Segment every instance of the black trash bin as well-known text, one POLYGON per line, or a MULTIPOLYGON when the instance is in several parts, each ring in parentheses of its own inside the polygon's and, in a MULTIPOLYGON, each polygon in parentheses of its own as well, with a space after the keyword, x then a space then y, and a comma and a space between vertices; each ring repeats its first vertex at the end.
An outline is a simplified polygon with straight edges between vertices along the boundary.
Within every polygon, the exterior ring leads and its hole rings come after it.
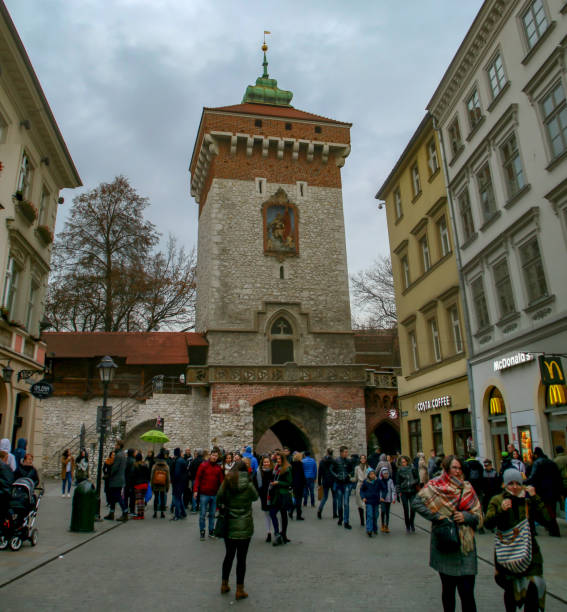
POLYGON ((72 509, 70 531, 77 532, 93 532, 95 517, 98 508, 96 492, 94 485, 87 480, 84 480, 76 486, 72 501, 72 509))

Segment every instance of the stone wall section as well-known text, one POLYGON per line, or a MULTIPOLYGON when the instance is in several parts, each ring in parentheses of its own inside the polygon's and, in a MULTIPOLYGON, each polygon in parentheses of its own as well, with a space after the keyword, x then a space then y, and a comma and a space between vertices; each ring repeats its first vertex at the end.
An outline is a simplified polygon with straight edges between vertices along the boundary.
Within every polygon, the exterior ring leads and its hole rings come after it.
MULTIPOLYGON (((299 198, 296 185, 268 182, 264 192, 259 194, 253 181, 214 179, 199 225, 198 262, 199 293, 197 299, 197 331, 202 332, 212 329, 253 330, 256 316, 268 302, 284 305, 300 304, 301 310, 309 316, 310 331, 350 331, 351 323, 347 264, 341 189, 308 186, 305 197, 299 198), (262 204, 281 187, 297 206, 299 221, 299 255, 279 262, 275 257, 264 255, 262 204), (280 279, 280 268, 283 264, 285 279, 280 279)), ((228 363, 222 344, 210 347, 209 363, 228 363)), ((313 336, 310 340, 324 345, 329 343, 328 338, 313 336)), ((352 355, 346 363, 352 363, 354 347, 350 339, 352 355)), ((266 330, 262 328, 258 341, 266 330)))
POLYGON ((362 403, 359 407, 348 410, 332 409, 327 412, 327 436, 328 434, 327 446, 335 450, 335 456, 337 456, 339 447, 342 445, 348 446, 350 453, 364 454, 367 452, 366 421, 364 404, 362 403))

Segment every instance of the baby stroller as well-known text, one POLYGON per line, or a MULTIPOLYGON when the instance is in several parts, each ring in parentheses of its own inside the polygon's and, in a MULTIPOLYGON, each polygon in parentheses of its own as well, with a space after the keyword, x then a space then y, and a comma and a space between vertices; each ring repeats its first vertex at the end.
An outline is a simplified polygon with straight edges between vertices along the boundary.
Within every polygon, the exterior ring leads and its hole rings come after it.
POLYGON ((19 550, 25 540, 29 540, 32 546, 36 546, 38 539, 38 530, 34 526, 37 516, 40 500, 44 490, 40 488, 36 489, 34 481, 24 477, 13 481, 8 513, 0 529, 0 551, 8 546, 14 551, 19 550))

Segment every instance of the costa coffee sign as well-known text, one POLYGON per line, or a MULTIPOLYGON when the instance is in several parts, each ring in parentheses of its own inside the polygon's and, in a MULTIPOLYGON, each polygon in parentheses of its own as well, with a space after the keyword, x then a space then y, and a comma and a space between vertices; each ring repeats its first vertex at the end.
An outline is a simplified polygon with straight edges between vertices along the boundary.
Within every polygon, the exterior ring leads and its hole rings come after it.
POLYGON ((448 395, 426 400, 416 403, 416 410, 420 412, 424 412, 435 409, 443 407, 447 407, 451 406, 452 402, 451 396, 448 395))

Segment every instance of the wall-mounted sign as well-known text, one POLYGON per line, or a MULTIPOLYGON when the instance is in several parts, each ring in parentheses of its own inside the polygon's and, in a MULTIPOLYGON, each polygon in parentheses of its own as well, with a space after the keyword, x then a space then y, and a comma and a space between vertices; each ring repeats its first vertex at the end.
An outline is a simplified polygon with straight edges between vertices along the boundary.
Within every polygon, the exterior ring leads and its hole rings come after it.
POLYGON ((398 418, 398 413, 396 409, 394 408, 390 408, 388 412, 388 415, 390 419, 394 420, 398 418))
POLYGON ((424 412, 430 410, 438 408, 451 406, 451 396, 446 395, 428 400, 423 401, 416 404, 416 410, 420 412, 424 412))
POLYGON ((35 397, 39 399, 44 399, 48 398, 52 395, 53 391, 53 387, 48 381, 43 380, 33 384, 30 389, 31 394, 35 397))
POLYGON ((534 356, 529 353, 519 352, 515 354, 507 357, 498 359, 493 362, 493 366, 494 372, 496 372, 520 365, 530 362, 534 360, 534 356))
POLYGON ((540 356, 539 361, 542 385, 565 385, 565 376, 562 367, 562 363, 560 357, 550 357, 540 356))

